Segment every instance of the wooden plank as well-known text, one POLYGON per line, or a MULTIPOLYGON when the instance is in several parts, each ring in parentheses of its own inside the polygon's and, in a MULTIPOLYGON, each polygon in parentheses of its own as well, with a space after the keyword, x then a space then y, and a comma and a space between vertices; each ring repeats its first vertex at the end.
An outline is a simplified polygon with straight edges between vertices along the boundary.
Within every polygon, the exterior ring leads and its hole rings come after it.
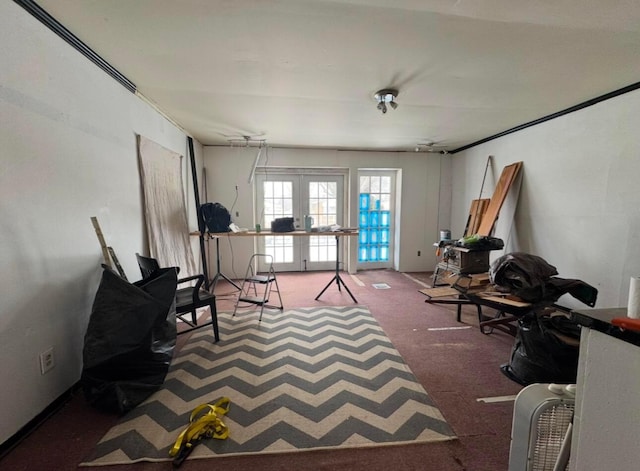
POLYGON ((119 274, 124 280, 128 281, 128 280, 124 271, 115 253, 114 249, 110 246, 108 246, 108 251, 113 262, 119 274))
POLYGON ((113 268, 112 267, 110 256, 104 237, 96 217, 91 217, 91 221, 92 223, 101 246, 104 262, 109 268, 113 268))
POLYGON ((419 290, 419 292, 431 298, 442 297, 450 297, 457 296, 461 293, 455 289, 451 287, 447 286, 443 287, 430 288, 419 290))
POLYGON ((530 307, 531 303, 524 302, 511 299, 494 296, 478 296, 479 298, 496 303, 502 304, 519 308, 523 308, 530 307))
MULTIPOLYGON (((291 232, 272 232, 268 230, 262 230, 259 232, 252 230, 237 232, 211 233, 207 232, 203 233, 205 237, 215 238, 238 237, 248 237, 285 236, 309 237, 314 236, 327 236, 342 237, 355 236, 359 235, 358 229, 350 229, 346 228, 338 231, 314 232, 299 231, 299 230, 291 232)), ((200 236, 200 231, 189 232, 191 236, 200 236)))
POLYGON ((467 237, 476 234, 480 225, 482 219, 487 209, 490 202, 489 198, 484 199, 480 199, 472 200, 466 227, 465 228, 464 236, 467 237))
POLYGON ((522 166, 522 162, 517 162, 507 166, 503 170, 488 207, 478 229, 477 234, 484 236, 489 236, 498 217, 501 208, 505 200, 511 186, 522 166))
POLYGON ((455 280, 451 281, 451 285, 456 284, 464 286, 469 286, 469 288, 475 288, 488 285, 490 281, 488 272, 482 272, 484 273, 470 274, 455 278, 455 280), (458 279, 460 281, 458 284, 458 279))

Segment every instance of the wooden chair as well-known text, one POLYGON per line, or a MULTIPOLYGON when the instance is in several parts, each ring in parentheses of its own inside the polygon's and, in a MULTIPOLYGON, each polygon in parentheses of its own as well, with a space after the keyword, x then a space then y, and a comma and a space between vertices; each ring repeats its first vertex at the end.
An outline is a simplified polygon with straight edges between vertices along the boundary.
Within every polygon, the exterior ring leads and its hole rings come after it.
MULTIPOLYGON (((176 292, 176 315, 191 328, 179 330, 178 334, 183 334, 212 324, 215 341, 219 341, 219 332, 215 296, 202 288, 204 281, 204 275, 200 274, 178 279, 178 285, 195 281, 195 285, 183 288, 179 288, 176 292), (209 307, 211 315, 211 320, 203 324, 198 324, 196 309, 204 307, 209 307), (184 315, 191 313, 191 319, 185 319, 184 315)), ((147 278, 155 273, 160 267, 156 259, 136 254, 137 261, 143 278, 147 278)), ((179 273, 179 267, 175 268, 179 273)))

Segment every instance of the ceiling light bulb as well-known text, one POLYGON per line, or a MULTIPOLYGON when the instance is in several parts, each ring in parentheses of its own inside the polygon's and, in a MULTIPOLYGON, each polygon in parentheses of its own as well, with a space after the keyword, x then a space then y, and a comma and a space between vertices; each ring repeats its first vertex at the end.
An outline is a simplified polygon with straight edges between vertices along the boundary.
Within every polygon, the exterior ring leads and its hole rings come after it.
POLYGON ((395 110, 397 107, 398 106, 397 103, 392 100, 389 103, 390 106, 395 110))

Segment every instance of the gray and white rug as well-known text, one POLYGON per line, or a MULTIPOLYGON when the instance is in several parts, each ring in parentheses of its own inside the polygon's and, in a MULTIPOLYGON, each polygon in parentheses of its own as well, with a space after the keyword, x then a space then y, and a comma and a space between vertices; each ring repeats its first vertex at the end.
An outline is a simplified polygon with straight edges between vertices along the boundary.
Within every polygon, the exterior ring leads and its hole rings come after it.
POLYGON ((229 428, 230 436, 225 440, 202 439, 187 459, 248 454, 293 452, 314 449, 367 447, 448 440, 455 438, 451 429, 367 308, 361 306, 303 308, 285 311, 265 311, 261 322, 251 312, 233 316, 227 313, 219 313, 221 341, 213 344, 210 329, 195 333, 174 360, 162 389, 129 413, 101 439, 90 457, 80 465, 89 466, 130 463, 140 461, 170 461, 169 450, 179 434, 187 426, 190 412, 200 404, 213 403, 225 395, 231 400, 230 410, 223 420, 229 428))

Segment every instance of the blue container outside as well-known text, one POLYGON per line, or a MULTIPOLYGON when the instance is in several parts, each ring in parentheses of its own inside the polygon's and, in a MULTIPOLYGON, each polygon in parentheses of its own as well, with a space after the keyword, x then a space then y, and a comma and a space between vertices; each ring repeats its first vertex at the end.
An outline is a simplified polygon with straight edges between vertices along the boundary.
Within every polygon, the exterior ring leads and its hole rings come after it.
POLYGON ((360 194, 359 203, 359 209, 363 210, 367 210, 369 207, 369 194, 367 193, 362 193, 360 194))
POLYGON ((380 214, 380 224, 378 224, 382 227, 389 227, 390 225, 390 212, 388 211, 381 211, 380 214))

